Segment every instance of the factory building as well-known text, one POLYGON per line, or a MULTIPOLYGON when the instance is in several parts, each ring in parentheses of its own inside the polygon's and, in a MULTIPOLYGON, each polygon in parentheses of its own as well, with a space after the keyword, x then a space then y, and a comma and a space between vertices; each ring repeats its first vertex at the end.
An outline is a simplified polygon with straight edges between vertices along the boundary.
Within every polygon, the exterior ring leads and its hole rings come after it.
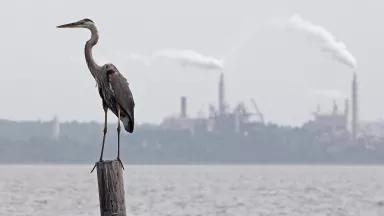
POLYGON ((164 129, 171 130, 184 130, 192 132, 190 133, 194 133, 197 128, 203 127, 203 130, 207 130, 207 124, 205 119, 189 118, 187 112, 187 97, 183 96, 180 100, 180 113, 178 116, 165 118, 160 126, 164 129))
POLYGON ((326 113, 322 113, 320 110, 319 105, 317 110, 314 114, 314 120, 310 121, 302 126, 305 128, 310 131, 314 133, 323 134, 327 133, 328 134, 343 134, 347 133, 348 129, 348 113, 349 107, 348 102, 346 99, 344 110, 344 112, 340 112, 337 104, 335 100, 333 103, 333 108, 331 112, 326 113))
POLYGON ((358 106, 358 86, 357 75, 354 73, 351 85, 351 96, 352 110, 350 115, 349 108, 349 101, 347 98, 344 103, 344 112, 340 112, 336 101, 333 102, 333 108, 332 112, 326 113, 321 113, 319 106, 314 115, 314 119, 304 124, 303 127, 309 131, 321 135, 331 137, 332 139, 339 138, 344 138, 353 144, 357 144, 357 139, 359 135, 359 119, 358 115, 359 111, 358 106))
MULTIPOLYGON (((187 97, 183 96, 180 100, 180 113, 171 117, 165 118, 160 127, 169 130, 181 130, 188 131, 192 134, 201 133, 232 134, 230 133, 242 134, 246 136, 256 131, 266 127, 265 123, 264 116, 260 111, 254 99, 250 101, 254 108, 249 110, 243 101, 232 109, 226 102, 225 93, 225 77, 222 72, 218 78, 218 83, 217 106, 210 105, 209 110, 209 116, 206 118, 200 118, 190 117, 187 112, 188 108, 187 97)), ((358 86, 357 75, 354 73, 351 85, 351 99, 345 99, 343 109, 339 109, 339 105, 340 101, 333 101, 333 105, 329 112, 321 112, 319 105, 316 112, 313 113, 314 119, 304 124, 302 128, 306 131, 318 137, 318 142, 330 146, 342 146, 339 144, 356 144, 361 142, 358 139, 362 132, 359 129, 358 86)))
POLYGON ((219 77, 218 86, 218 94, 217 107, 210 105, 208 118, 192 118, 187 115, 187 97, 181 97, 180 104, 180 114, 173 117, 165 118, 161 125, 163 129, 180 130, 187 130, 192 133, 201 132, 228 133, 241 133, 248 132, 261 124, 264 120, 262 113, 259 110, 254 100, 252 102, 256 110, 254 113, 248 111, 243 102, 238 104, 235 109, 231 110, 225 99, 225 84, 224 75, 222 72, 219 77), (255 115, 259 117, 257 121, 251 120, 252 115, 255 115))

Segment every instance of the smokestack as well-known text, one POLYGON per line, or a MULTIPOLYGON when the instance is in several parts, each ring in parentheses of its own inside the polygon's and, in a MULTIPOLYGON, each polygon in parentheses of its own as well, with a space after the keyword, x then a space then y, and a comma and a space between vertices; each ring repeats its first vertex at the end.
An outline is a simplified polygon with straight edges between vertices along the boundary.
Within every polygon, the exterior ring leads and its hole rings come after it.
POLYGON ((332 111, 333 115, 337 115, 338 113, 338 108, 337 104, 335 100, 333 100, 333 113, 332 111))
POLYGON ((347 131, 349 128, 349 100, 346 98, 344 101, 344 111, 345 127, 347 131))
POLYGON ((345 125, 348 130, 349 127, 349 123, 348 125, 349 117, 349 100, 347 99, 345 99, 344 106, 344 110, 345 124, 347 125, 345 125))
POLYGON ((181 96, 181 118, 186 118, 187 116, 187 99, 184 95, 182 98, 181 96))
POLYGON ((222 73, 220 74, 219 87, 218 85, 219 89, 218 102, 219 115, 223 115, 225 112, 225 91, 224 93, 225 88, 224 79, 224 74, 222 73))
POLYGON ((357 136, 358 130, 359 125, 358 124, 359 121, 358 116, 358 89, 357 76, 355 72, 353 76, 352 87, 352 119, 351 123, 352 137, 353 141, 355 141, 357 136))

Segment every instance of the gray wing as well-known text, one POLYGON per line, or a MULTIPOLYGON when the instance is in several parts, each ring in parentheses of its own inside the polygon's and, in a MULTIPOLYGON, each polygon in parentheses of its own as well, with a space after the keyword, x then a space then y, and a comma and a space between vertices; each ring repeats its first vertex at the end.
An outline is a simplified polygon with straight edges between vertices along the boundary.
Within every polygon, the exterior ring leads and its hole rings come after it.
POLYGON ((128 132, 132 133, 134 128, 134 107, 135 105, 132 93, 129 87, 129 84, 126 79, 117 69, 117 68, 112 65, 108 65, 110 66, 107 69, 107 73, 112 91, 114 92, 116 99, 117 102, 122 110, 122 115, 123 113, 122 119, 125 128, 128 132))

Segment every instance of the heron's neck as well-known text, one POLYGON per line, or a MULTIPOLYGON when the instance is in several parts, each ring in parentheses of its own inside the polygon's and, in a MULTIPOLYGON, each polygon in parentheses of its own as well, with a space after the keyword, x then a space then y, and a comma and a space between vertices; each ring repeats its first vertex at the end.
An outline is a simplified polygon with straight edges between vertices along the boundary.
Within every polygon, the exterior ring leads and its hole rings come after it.
POLYGON ((95 63, 92 53, 92 49, 97 43, 99 38, 97 28, 94 26, 93 26, 88 29, 91 31, 91 38, 86 42, 85 49, 85 56, 88 67, 90 71, 95 78, 97 77, 96 71, 101 67, 95 63))

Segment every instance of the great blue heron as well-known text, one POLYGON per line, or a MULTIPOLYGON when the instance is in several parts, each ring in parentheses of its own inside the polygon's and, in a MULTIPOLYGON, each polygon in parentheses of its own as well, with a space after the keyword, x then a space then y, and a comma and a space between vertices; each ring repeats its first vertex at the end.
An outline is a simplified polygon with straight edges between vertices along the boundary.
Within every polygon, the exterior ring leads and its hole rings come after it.
MULTIPOLYGON (((91 38, 86 42, 85 49, 85 56, 88 67, 97 84, 99 94, 102 99, 102 105, 105 113, 102 145, 99 162, 103 160, 103 154, 105 141, 105 137, 107 132, 107 113, 109 108, 118 118, 118 124, 117 128, 118 138, 118 147, 117 158, 124 170, 123 164, 120 159, 120 121, 122 121, 127 132, 132 133, 134 129, 134 108, 135 104, 133 98, 129 85, 126 79, 117 69, 113 64, 107 64, 100 66, 94 61, 92 54, 92 48, 97 44, 99 36, 94 22, 87 18, 76 22, 57 26, 59 28, 83 28, 91 30, 91 38)), ((92 172, 95 167, 93 167, 92 172)))

